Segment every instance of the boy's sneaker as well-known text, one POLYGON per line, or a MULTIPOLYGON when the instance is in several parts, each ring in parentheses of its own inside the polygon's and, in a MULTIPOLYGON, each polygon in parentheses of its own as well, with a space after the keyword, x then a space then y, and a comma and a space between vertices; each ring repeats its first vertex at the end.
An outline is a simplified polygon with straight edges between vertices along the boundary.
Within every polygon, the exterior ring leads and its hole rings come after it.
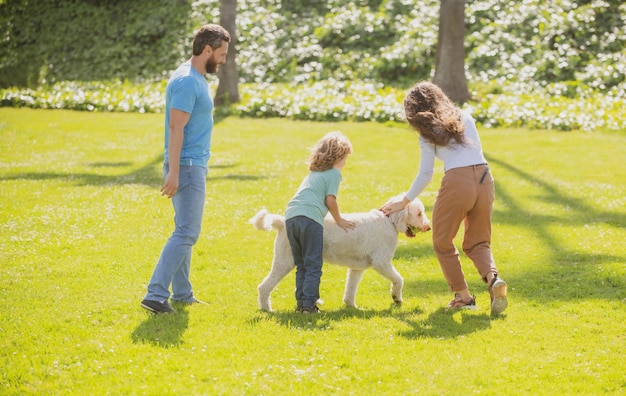
POLYGON ((471 296, 468 300, 463 300, 456 294, 455 293, 455 298, 448 304, 447 308, 450 309, 461 310, 459 309, 475 310, 477 309, 476 300, 475 296, 471 296))
POLYGON ((501 279, 496 275, 492 280, 489 289, 490 296, 491 302, 491 315, 497 315, 503 312, 507 308, 508 304, 507 297, 506 298, 507 290, 507 285, 505 281, 501 279))
POLYGON ((303 314, 317 314, 321 312, 317 306, 313 306, 311 307, 302 307, 301 311, 299 311, 303 314))
POLYGON ((171 307, 167 301, 161 302, 153 300, 148 300, 144 299, 141 303, 141 307, 153 313, 175 313, 176 311, 171 307))

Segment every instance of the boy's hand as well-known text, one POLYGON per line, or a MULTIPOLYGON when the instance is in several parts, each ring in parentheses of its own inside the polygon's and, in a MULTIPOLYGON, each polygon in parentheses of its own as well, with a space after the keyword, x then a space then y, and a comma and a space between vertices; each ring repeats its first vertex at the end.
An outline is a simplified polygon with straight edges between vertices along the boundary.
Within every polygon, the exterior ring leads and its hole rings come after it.
POLYGON ((356 225, 355 224, 354 222, 342 218, 336 223, 346 232, 347 232, 352 229, 354 229, 356 225))

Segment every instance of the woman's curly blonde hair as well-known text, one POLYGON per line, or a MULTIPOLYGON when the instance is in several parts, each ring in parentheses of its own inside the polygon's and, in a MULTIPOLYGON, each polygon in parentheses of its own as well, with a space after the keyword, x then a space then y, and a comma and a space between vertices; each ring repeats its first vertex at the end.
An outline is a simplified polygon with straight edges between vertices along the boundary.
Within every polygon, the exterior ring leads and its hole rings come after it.
POLYGON ((424 81, 415 84, 410 90, 406 96, 404 102, 405 112, 406 118, 411 127, 417 131, 424 139, 436 145, 446 146, 453 140, 458 144, 465 145, 465 126, 461 118, 461 111, 445 94, 439 87, 432 83, 424 81))
POLYGON ((310 171, 324 171, 332 168, 337 163, 352 153, 352 146, 348 138, 340 132, 334 131, 326 134, 313 148, 308 162, 310 171))

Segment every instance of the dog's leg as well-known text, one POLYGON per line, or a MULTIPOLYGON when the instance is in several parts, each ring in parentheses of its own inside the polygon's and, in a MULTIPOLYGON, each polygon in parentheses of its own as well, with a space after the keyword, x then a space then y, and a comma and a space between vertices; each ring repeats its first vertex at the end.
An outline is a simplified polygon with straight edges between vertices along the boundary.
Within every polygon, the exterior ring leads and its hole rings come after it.
POLYGON ((271 312, 272 310, 270 296, 272 292, 284 277, 295 267, 292 259, 291 261, 278 263, 274 260, 269 274, 264 279, 258 287, 258 302, 261 310, 271 312))
POLYGON ((352 269, 350 267, 347 271, 347 275, 345 289, 343 298, 343 302, 348 306, 356 308, 356 296, 358 289, 358 287, 364 273, 364 270, 358 269, 352 269))
POLYGON ((403 284, 403 278, 395 268, 391 262, 381 266, 379 265, 374 265, 373 268, 379 273, 383 276, 391 281, 391 294, 393 299, 395 303, 400 304, 403 302, 402 294, 403 284))
POLYGON ((292 255, 290 246, 284 228, 278 232, 274 245, 274 256, 271 268, 269 273, 258 287, 258 302, 261 310, 272 312, 270 297, 272 292, 278 284, 289 272, 295 268, 294 260, 292 255))

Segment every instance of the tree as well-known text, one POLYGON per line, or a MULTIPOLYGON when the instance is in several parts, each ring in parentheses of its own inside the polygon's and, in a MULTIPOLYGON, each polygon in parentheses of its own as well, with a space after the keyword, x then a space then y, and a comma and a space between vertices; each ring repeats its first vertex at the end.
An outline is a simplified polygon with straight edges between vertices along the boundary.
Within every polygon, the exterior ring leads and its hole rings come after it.
POLYGON ((465 0, 441 0, 440 7, 438 39, 436 54, 435 74, 433 78, 433 83, 437 85, 454 101, 458 103, 465 103, 470 97, 465 74, 465 50, 464 46, 465 24, 465 0))
POLYGON ((219 83, 215 99, 215 106, 227 105, 239 102, 240 98, 238 88, 238 76, 236 60, 236 49, 237 35, 236 28, 237 0, 220 0, 220 25, 224 27, 231 35, 231 40, 229 46, 229 50, 227 54, 226 64, 221 66, 218 73, 219 79, 219 83))

